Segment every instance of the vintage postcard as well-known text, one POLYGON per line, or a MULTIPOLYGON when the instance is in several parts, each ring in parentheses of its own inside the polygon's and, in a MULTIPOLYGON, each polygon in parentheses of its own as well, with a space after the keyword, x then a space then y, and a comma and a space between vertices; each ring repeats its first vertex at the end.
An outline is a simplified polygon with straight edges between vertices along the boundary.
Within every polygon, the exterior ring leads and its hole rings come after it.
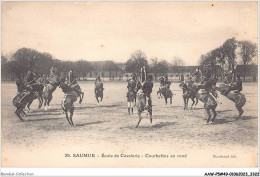
POLYGON ((1 67, 1 167, 7 167, 258 167, 258 2, 210 2, 94 2, 42 2, 3 1, 1 5, 2 28, 1 67))

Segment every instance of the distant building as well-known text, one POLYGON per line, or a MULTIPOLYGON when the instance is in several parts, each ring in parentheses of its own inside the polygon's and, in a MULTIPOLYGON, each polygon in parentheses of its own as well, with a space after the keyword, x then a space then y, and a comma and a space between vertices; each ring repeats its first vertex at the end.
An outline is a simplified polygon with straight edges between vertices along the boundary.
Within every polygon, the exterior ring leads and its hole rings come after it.
POLYGON ((238 65, 236 68, 236 74, 238 74, 242 77, 240 78, 244 78, 245 75, 245 80, 250 81, 257 81, 258 79, 258 65, 248 65, 246 66, 242 65, 238 65))

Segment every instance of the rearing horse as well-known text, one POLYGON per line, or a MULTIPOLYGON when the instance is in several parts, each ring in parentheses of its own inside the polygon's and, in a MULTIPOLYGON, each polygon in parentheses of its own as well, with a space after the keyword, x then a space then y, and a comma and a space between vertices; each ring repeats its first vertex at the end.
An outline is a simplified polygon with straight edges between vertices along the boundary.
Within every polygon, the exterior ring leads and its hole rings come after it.
POLYGON ((49 79, 49 83, 44 87, 43 94, 44 103, 44 107, 46 111, 48 110, 46 106, 47 105, 50 110, 50 106, 49 105, 53 97, 52 95, 54 91, 55 91, 57 87, 60 83, 60 78, 57 76, 53 76, 53 77, 49 79))
POLYGON ((239 113, 238 118, 240 118, 244 112, 242 108, 245 104, 246 103, 246 99, 244 95, 244 94, 241 93, 237 91, 230 91, 227 95, 223 94, 227 92, 227 91, 231 86, 227 84, 223 83, 221 83, 216 89, 223 95, 235 103, 235 105, 239 113))
POLYGON ((165 100, 165 104, 167 105, 168 101, 169 98, 170 100, 170 104, 172 104, 172 98, 173 94, 171 90, 169 89, 169 85, 165 84, 163 79, 162 77, 158 80, 160 80, 160 84, 159 91, 157 91, 157 95, 159 99, 162 98, 162 94, 165 100))

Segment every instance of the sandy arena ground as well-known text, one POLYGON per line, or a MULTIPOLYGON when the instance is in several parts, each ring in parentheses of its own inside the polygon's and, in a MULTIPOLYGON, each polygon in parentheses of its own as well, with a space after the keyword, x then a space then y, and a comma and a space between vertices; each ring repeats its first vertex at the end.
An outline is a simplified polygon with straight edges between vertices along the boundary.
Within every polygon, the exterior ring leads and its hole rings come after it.
POLYGON ((94 82, 79 82, 85 96, 82 104, 75 102, 75 113, 73 119, 77 127, 70 127, 62 111, 60 104, 64 94, 59 87, 54 93, 50 110, 37 109, 38 101, 34 101, 31 107, 34 110, 25 117, 26 122, 21 122, 14 113, 15 108, 11 102, 17 91, 15 83, 11 82, 2 82, 1 112, 2 154, 2 166, 7 167, 253 167, 257 166, 258 142, 258 114, 257 100, 258 96, 256 83, 244 83, 243 92, 248 100, 243 108, 245 112, 241 120, 235 120, 238 113, 233 102, 221 95, 217 109, 218 114, 214 125, 204 125, 207 117, 201 101, 194 110, 183 110, 182 92, 177 83, 173 83, 171 87, 174 94, 172 106, 165 106, 164 99, 158 99, 156 93, 159 87, 159 83, 155 83, 152 96, 153 100, 153 123, 151 128, 148 116, 143 112, 143 118, 138 129, 134 128, 139 118, 134 107, 134 115, 128 115, 126 97, 126 82, 105 82, 103 107, 98 107, 94 95, 94 82), (95 157, 73 157, 73 154, 95 154, 95 157), (114 155, 118 153, 119 157, 102 156, 102 153, 114 155), (214 155, 228 156, 228 158, 213 158, 214 155), (72 157, 64 157, 68 153, 72 157))

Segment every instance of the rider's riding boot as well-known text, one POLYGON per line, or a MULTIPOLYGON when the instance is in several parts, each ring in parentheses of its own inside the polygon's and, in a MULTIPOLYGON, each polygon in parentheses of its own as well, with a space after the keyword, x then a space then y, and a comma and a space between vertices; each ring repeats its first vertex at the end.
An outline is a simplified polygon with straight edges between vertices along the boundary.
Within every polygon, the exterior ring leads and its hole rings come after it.
POLYGON ((128 106, 128 114, 130 114, 130 108, 128 106))

